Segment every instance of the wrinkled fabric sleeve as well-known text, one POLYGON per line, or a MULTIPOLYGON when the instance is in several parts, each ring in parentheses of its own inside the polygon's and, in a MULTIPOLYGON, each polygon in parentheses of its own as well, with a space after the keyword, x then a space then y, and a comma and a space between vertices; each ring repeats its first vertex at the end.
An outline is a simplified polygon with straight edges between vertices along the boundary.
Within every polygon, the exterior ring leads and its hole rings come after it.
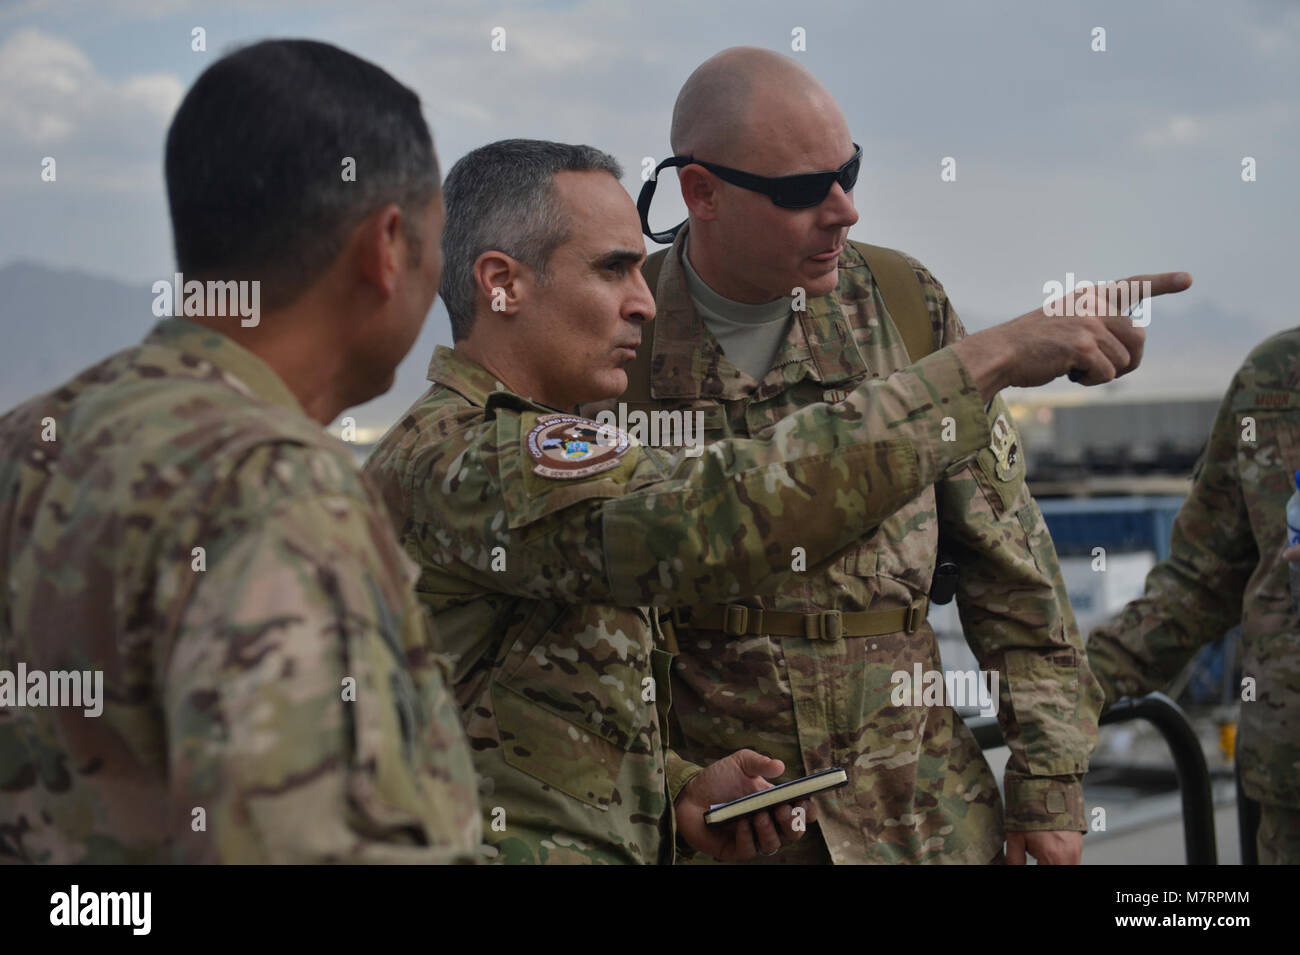
POLYGON ((668 790, 670 801, 674 803, 689 782, 705 768, 693 763, 678 755, 674 749, 668 748, 665 752, 665 764, 668 790))
POLYGON ((416 491, 443 502, 429 522, 410 526, 422 565, 439 567, 438 588, 458 578, 468 593, 485 588, 531 598, 637 606, 719 601, 778 590, 792 573, 796 548, 813 565, 853 542, 987 442, 987 423, 977 388, 957 355, 945 349, 885 379, 869 381, 837 404, 815 404, 781 421, 769 439, 728 439, 707 446, 699 457, 666 457, 653 449, 633 447, 637 460, 626 480, 556 481, 525 501, 507 500, 506 489, 518 495, 519 469, 529 467, 516 434, 502 439, 493 420, 467 431, 462 452, 441 458, 420 477, 416 491), (948 421, 955 423, 956 440, 941 439, 948 421), (470 524, 462 515, 471 513, 487 517, 470 524))
POLYGON ((1241 620, 1244 590, 1260 558, 1237 471, 1239 424, 1233 412, 1234 398, 1242 385, 1239 371, 1219 409, 1207 446, 1195 466, 1191 491, 1178 512, 1172 529, 1170 554, 1147 574, 1144 595, 1130 602, 1116 617, 1091 631, 1087 653, 1109 703, 1125 696, 1137 696, 1165 688, 1202 645, 1214 641, 1241 620))
MULTIPOLYGON (((994 450, 986 447, 968 464, 936 485, 942 544, 958 563, 958 608, 964 634, 983 670, 999 674, 997 718, 1011 752, 1004 779, 1006 803, 1005 826, 1008 831, 1047 830, 1086 831, 1081 779, 1096 744, 1102 693, 1090 671, 1048 528, 1024 481, 1023 453, 1011 476, 1000 475, 994 450)), ((966 334, 940 285, 929 273, 919 270, 933 314, 941 316, 945 344, 966 334)), ((1000 395, 989 406, 989 423, 1010 412, 1000 395)))
POLYGON ((190 861, 241 863, 430 863, 470 860, 481 840, 480 817, 468 747, 430 645, 426 620, 410 589, 409 566, 386 527, 387 517, 346 495, 321 495, 285 502, 210 559, 197 582, 165 668, 165 709, 174 800, 181 808, 182 855, 190 861))

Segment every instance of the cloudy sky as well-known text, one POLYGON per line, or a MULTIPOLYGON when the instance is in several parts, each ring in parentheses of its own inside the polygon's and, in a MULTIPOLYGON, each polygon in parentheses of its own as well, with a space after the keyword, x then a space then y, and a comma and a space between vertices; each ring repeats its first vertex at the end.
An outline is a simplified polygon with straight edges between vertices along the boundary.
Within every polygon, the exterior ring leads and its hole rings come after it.
MULTIPOLYGON (((1155 303, 1145 368, 1101 392, 1101 397, 1217 394, 1256 341, 1299 322, 1288 282, 1300 244, 1299 154, 1300 4, 1285 0, 1210 2, 865 2, 861 0, 656 0, 652 2, 346 2, 135 0, 13 0, 0 6, 0 266, 19 260, 116 279, 140 289, 140 334, 152 323, 150 284, 173 271, 160 160, 167 122, 189 83, 227 47, 272 35, 330 40, 378 63, 420 93, 445 168, 469 149, 496 139, 521 136, 593 143, 620 157, 635 195, 644 157, 664 158, 672 100, 697 63, 724 47, 750 43, 798 56, 838 97, 866 160, 854 199, 862 216, 853 237, 908 250, 936 272, 972 331, 1041 305, 1044 282, 1179 269, 1195 274, 1193 291, 1155 303), (44 156, 57 159, 57 182, 40 181, 44 156), (956 182, 939 179, 943 157, 956 160, 956 182), (1242 182, 1243 157, 1255 159, 1256 182, 1242 182), (206 53, 190 49, 195 27, 206 31, 206 53), (496 27, 505 28, 506 51, 491 50, 496 27), (1105 29, 1105 52, 1092 50, 1097 27, 1105 29), (797 29, 806 37, 806 51, 790 49, 797 29)), ((432 345, 451 340, 446 315, 439 304, 390 394, 358 412, 362 425, 385 426, 418 394, 432 345)), ((680 219, 681 200, 662 187, 656 201, 656 224, 680 219)), ((15 314, 0 301, 0 322, 65 321, 65 317, 15 314)), ((71 371, 95 359, 65 343, 71 371)))

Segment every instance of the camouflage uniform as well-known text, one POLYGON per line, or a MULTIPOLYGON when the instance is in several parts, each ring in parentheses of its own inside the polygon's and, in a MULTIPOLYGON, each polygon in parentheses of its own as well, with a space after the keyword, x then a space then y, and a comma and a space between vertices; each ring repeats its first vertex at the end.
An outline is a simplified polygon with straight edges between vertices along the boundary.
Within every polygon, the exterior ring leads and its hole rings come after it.
POLYGON ((810 562, 834 553, 988 441, 987 424, 977 390, 958 358, 948 350, 931 356, 914 370, 788 421, 765 440, 713 445, 699 457, 674 457, 634 442, 621 450, 564 444, 587 473, 564 472, 565 463, 544 450, 556 428, 593 426, 510 393, 486 370, 453 350, 438 348, 429 369, 432 386, 376 447, 367 465, 399 523, 407 551, 423 568, 417 590, 435 618, 439 646, 454 662, 455 691, 480 774, 486 837, 507 862, 666 862, 672 855, 670 803, 698 768, 665 754, 660 727, 669 685, 655 606, 772 590, 791 574, 792 548, 803 547, 810 562), (947 415, 959 422, 956 442, 941 441, 940 422, 947 415))
POLYGON ((1285 507, 1295 490, 1294 473, 1300 466, 1300 328, 1270 337, 1252 352, 1234 378, 1221 405, 1207 445, 1194 471, 1192 490, 1175 519, 1169 556, 1149 572, 1144 596, 1130 602, 1118 616, 1090 633, 1087 652, 1108 701, 1164 688, 1200 648, 1240 622, 1242 629, 1243 676, 1255 681, 1254 699, 1243 698, 1236 750, 1246 794, 1261 803, 1260 860, 1300 864, 1300 620, 1293 605, 1288 564, 1282 557, 1287 535, 1285 507))
POLYGON ((142 344, 117 354, 1 418, 0 522, 0 669, 101 670, 105 703, 98 719, 68 708, 0 707, 0 862, 433 862, 473 856, 482 837, 470 757, 411 586, 415 573, 397 545, 381 501, 364 483, 346 447, 324 433, 270 368, 225 336, 177 318, 162 321, 142 344))
MULTIPOLYGON (((995 779, 970 731, 949 706, 893 706, 891 677, 896 671, 941 670, 937 641, 927 622, 916 628, 875 636, 814 639, 750 631, 676 628, 681 655, 671 674, 674 712, 686 739, 679 748, 685 758, 704 762, 745 746, 785 761, 788 777, 845 765, 851 785, 817 798, 820 823, 799 843, 765 862, 989 862, 1003 844, 1003 811, 995 779)), ((986 411, 999 441, 987 441, 974 461, 924 488, 838 559, 794 578, 774 597, 739 589, 731 602, 751 608, 808 614, 917 606, 930 591, 940 533, 960 567, 958 601, 964 632, 983 669, 1000 671, 998 719, 1012 752, 1005 776, 1007 830, 1085 830, 1081 777, 1096 739, 1100 692, 1091 678, 1048 530, 1024 483, 1024 465, 1005 404, 999 396, 986 411)), ((908 352, 859 253, 846 244, 834 292, 807 302, 763 381, 756 382, 731 364, 692 306, 679 257, 687 229, 682 230, 663 263, 657 284, 650 403, 636 408, 703 410, 707 440, 770 436, 800 409, 909 365, 908 352)), ((935 339, 942 347, 966 334, 940 285, 918 262, 910 261, 923 287, 935 339)), ((710 607, 683 611, 696 619, 710 607)))

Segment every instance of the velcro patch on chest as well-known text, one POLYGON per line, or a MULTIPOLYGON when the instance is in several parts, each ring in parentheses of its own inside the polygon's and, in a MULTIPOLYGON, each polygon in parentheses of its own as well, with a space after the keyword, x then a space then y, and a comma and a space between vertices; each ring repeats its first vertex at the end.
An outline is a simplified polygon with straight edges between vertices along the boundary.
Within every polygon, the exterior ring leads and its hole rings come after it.
POLYGON ((550 414, 538 417, 525 442, 528 454, 534 462, 533 472, 543 477, 560 480, 571 480, 583 478, 616 468, 632 444, 628 435, 617 427, 574 415, 550 414))

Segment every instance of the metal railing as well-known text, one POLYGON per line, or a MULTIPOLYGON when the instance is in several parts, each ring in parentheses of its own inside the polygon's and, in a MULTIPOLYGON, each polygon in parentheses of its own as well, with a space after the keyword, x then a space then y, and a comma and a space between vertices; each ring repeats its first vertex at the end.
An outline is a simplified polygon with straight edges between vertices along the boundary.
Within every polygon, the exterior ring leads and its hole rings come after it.
MULTIPOLYGON (((1124 698, 1106 708, 1100 718, 1099 725, 1123 723, 1135 719, 1145 719, 1159 730, 1169 747, 1174 760, 1180 790, 1187 865, 1211 865, 1218 864, 1212 791, 1209 770, 1199 739, 1182 709, 1170 698, 1158 692, 1139 698, 1124 698)), ((995 717, 973 717, 965 721, 983 750, 1006 745, 995 717)), ((1244 813, 1240 816, 1243 859, 1248 865, 1246 850, 1246 819, 1244 813)), ((1249 840, 1253 851, 1253 827, 1249 840)))

